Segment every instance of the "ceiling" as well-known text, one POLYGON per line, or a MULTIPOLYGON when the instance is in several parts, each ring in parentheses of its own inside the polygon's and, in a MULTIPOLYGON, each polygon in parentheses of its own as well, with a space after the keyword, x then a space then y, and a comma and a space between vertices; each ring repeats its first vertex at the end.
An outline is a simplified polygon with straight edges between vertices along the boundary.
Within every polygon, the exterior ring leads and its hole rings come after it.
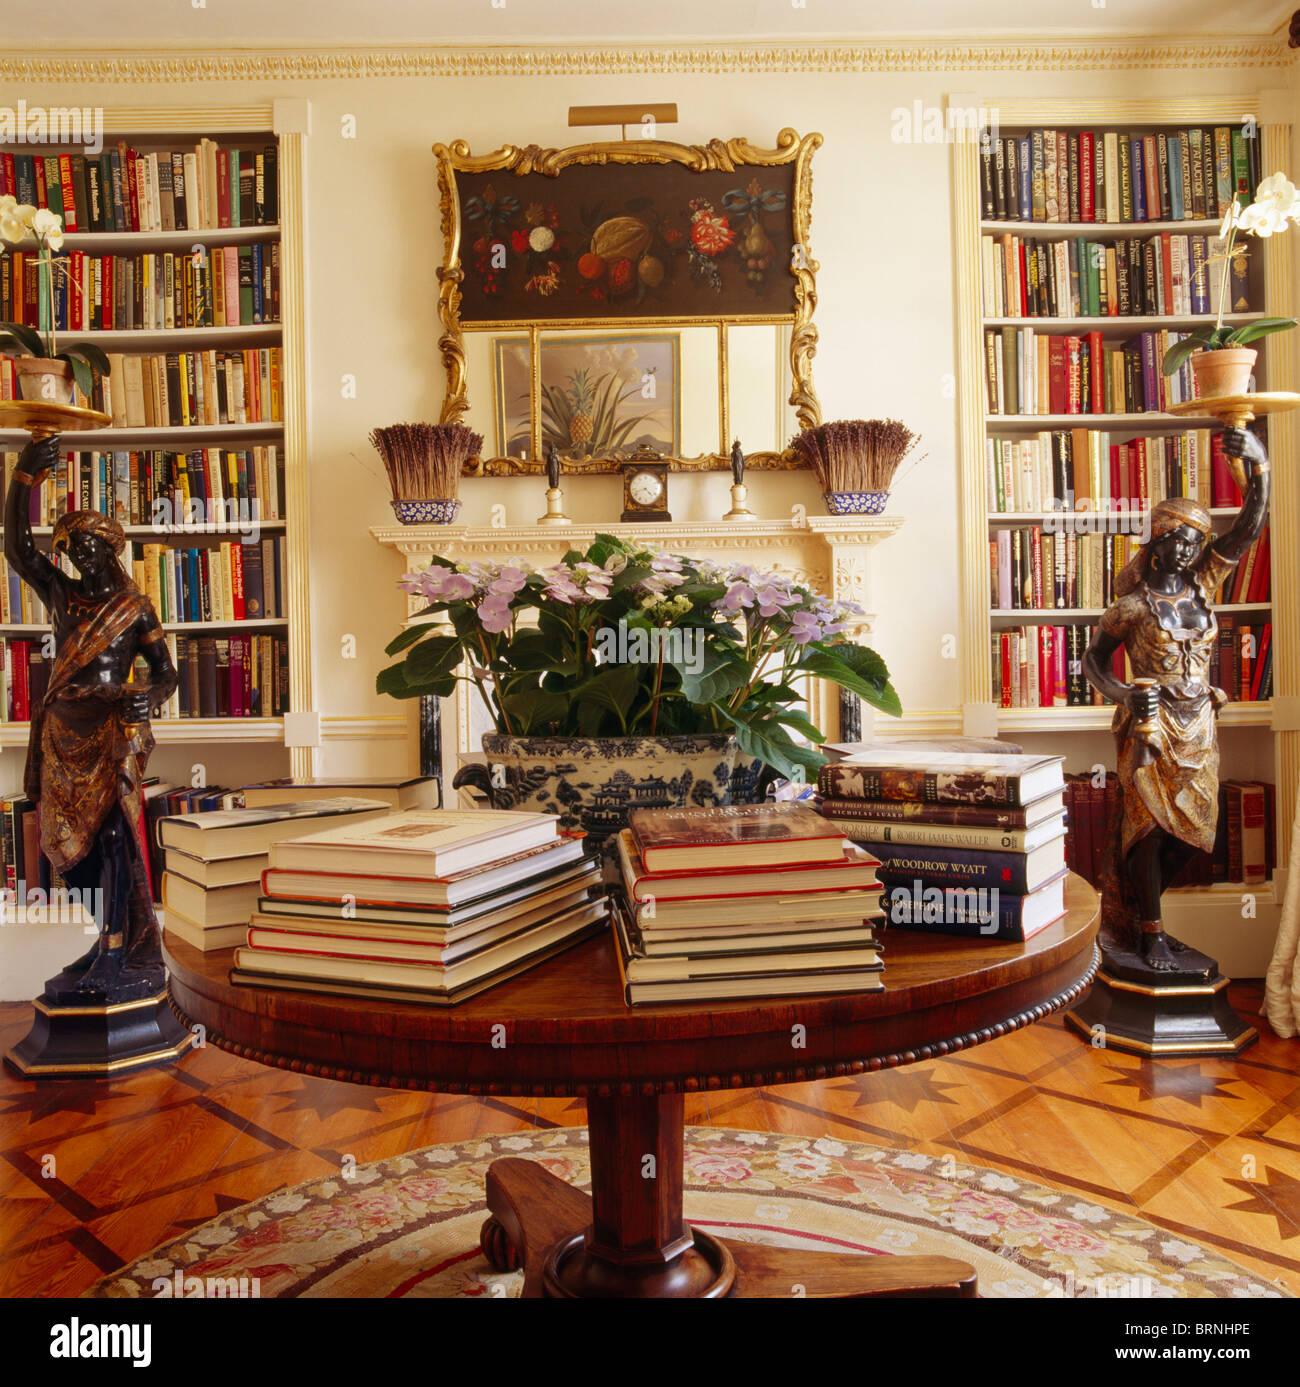
POLYGON ((1286 22, 1298 0, 1033 0, 911 0, 881 4, 870 0, 365 0, 133 0, 128 4, 106 4, 101 0, 61 0, 51 7, 8 0, 3 26, 6 44, 47 44, 62 48, 168 46, 224 47, 273 45, 312 48, 356 41, 368 44, 485 44, 506 46, 548 40, 582 45, 634 40, 665 42, 913 38, 963 41, 1064 36, 1104 39, 1140 34, 1173 38, 1201 35, 1268 36, 1286 22))

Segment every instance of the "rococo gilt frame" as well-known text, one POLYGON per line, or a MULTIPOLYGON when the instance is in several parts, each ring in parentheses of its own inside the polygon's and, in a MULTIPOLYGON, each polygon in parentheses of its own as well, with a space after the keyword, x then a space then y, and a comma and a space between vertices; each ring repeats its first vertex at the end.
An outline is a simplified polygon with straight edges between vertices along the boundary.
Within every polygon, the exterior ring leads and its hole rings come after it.
MULTIPOLYGON (((446 373, 446 389, 439 422, 462 423, 468 410, 466 331, 528 332, 531 349, 531 415, 534 440, 527 459, 508 457, 470 458, 464 474, 501 476, 543 471, 540 413, 540 344, 543 331, 713 327, 718 339, 718 452, 664 459, 674 471, 711 471, 729 468, 728 328, 733 324, 789 325, 790 404, 802 429, 821 424, 821 408, 813 386, 811 364, 819 337, 814 322, 817 265, 810 252, 811 158, 824 139, 820 133, 799 134, 789 127, 778 132, 775 149, 762 149, 740 138, 688 145, 652 139, 586 143, 560 149, 506 145, 486 155, 473 156, 465 140, 435 144, 445 258, 438 270, 439 349, 446 373), (501 171, 515 177, 538 175, 554 178, 571 165, 679 165, 691 173, 734 172, 745 166, 776 167, 792 166, 790 196, 792 309, 774 313, 702 313, 683 316, 606 316, 473 318, 471 327, 461 323, 466 270, 461 251, 467 230, 459 176, 501 171)), ((749 468, 787 471, 798 465, 788 448, 747 454, 749 468)), ((622 466, 618 457, 563 461, 566 472, 615 473, 622 466)))

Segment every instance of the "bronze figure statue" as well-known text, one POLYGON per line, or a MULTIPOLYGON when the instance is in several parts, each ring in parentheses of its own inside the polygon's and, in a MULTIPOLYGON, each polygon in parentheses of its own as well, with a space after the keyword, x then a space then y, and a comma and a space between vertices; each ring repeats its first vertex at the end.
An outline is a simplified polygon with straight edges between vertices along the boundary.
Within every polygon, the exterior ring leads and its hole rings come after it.
POLYGON ((1213 849, 1218 816, 1217 712, 1229 696, 1209 682, 1209 668, 1219 634, 1212 603, 1224 580, 1263 531, 1269 502, 1269 461, 1261 442, 1250 432, 1230 428, 1222 434, 1225 452, 1242 460, 1248 480, 1242 507, 1229 530, 1213 538, 1210 513, 1191 499, 1169 499, 1152 507, 1149 542, 1116 578, 1114 601, 1103 615, 1083 662, 1088 681, 1116 704, 1112 726, 1116 741, 1121 813, 1111 828, 1109 875, 1103 883, 1103 929, 1109 945, 1135 955, 1155 974, 1182 969, 1177 955, 1188 951, 1164 932, 1160 897, 1195 852, 1213 849), (1128 684, 1114 675, 1111 658, 1120 647, 1126 651, 1134 682, 1128 684))
POLYGON ((38 804, 41 848, 56 872, 85 900, 97 902, 98 939, 94 948, 47 985, 46 1000, 67 1005, 76 997, 123 1002, 159 994, 165 984, 160 941, 145 864, 141 784, 154 741, 149 720, 179 682, 152 602, 135 586, 119 559, 126 537, 116 521, 95 511, 75 511, 61 517, 54 529, 53 548, 68 555, 81 577, 69 577, 36 547, 31 531, 29 496, 58 455, 58 435, 30 444, 21 455, 5 503, 4 551, 9 563, 45 604, 52 620, 55 653, 47 692, 32 712, 24 792, 38 804), (148 662, 148 683, 130 682, 137 656, 148 662))
POLYGON ((743 485, 746 460, 739 439, 734 439, 731 451, 731 467, 734 485, 743 485))
POLYGON ((561 463, 557 447, 553 442, 548 444, 545 453, 545 464, 548 488, 553 491, 560 487, 561 463))

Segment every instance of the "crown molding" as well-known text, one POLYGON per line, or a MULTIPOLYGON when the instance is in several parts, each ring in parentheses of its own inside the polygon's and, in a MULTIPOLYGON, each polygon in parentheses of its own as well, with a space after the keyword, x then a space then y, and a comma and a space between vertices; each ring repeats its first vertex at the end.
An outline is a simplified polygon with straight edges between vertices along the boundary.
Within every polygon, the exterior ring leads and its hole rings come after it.
POLYGON ((27 83, 83 82, 116 83, 264 80, 352 80, 371 77, 560 76, 679 73, 757 75, 806 73, 1188 69, 1286 69, 1300 63, 1300 51, 1287 48, 1282 32, 1262 37, 1211 36, 989 41, 906 40, 876 43, 847 40, 798 43, 771 41, 744 43, 483 46, 353 45, 294 49, 247 47, 205 50, 175 47, 74 49, 52 46, 10 47, 0 57, 0 80, 27 83))

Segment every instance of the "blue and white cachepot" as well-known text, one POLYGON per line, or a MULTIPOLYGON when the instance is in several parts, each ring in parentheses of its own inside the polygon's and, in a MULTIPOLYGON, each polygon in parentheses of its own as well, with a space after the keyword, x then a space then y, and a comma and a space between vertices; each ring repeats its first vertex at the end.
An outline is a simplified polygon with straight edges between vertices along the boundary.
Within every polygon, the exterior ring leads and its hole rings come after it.
POLYGON ((455 777, 455 785, 472 784, 486 791, 494 808, 558 814, 563 828, 586 830, 594 846, 626 826, 629 812, 639 807, 709 807, 758 802, 765 792, 762 760, 742 753, 733 735, 723 733, 670 736, 583 737, 522 737, 490 732, 481 739, 487 766, 467 766, 455 777))
POLYGON ((392 506, 399 521, 404 524, 449 524, 454 521, 461 507, 461 501, 455 498, 437 499, 393 500, 392 506))
POLYGON ((829 515, 879 515, 885 512, 889 495, 888 491, 867 491, 863 492, 832 492, 822 493, 829 515))

